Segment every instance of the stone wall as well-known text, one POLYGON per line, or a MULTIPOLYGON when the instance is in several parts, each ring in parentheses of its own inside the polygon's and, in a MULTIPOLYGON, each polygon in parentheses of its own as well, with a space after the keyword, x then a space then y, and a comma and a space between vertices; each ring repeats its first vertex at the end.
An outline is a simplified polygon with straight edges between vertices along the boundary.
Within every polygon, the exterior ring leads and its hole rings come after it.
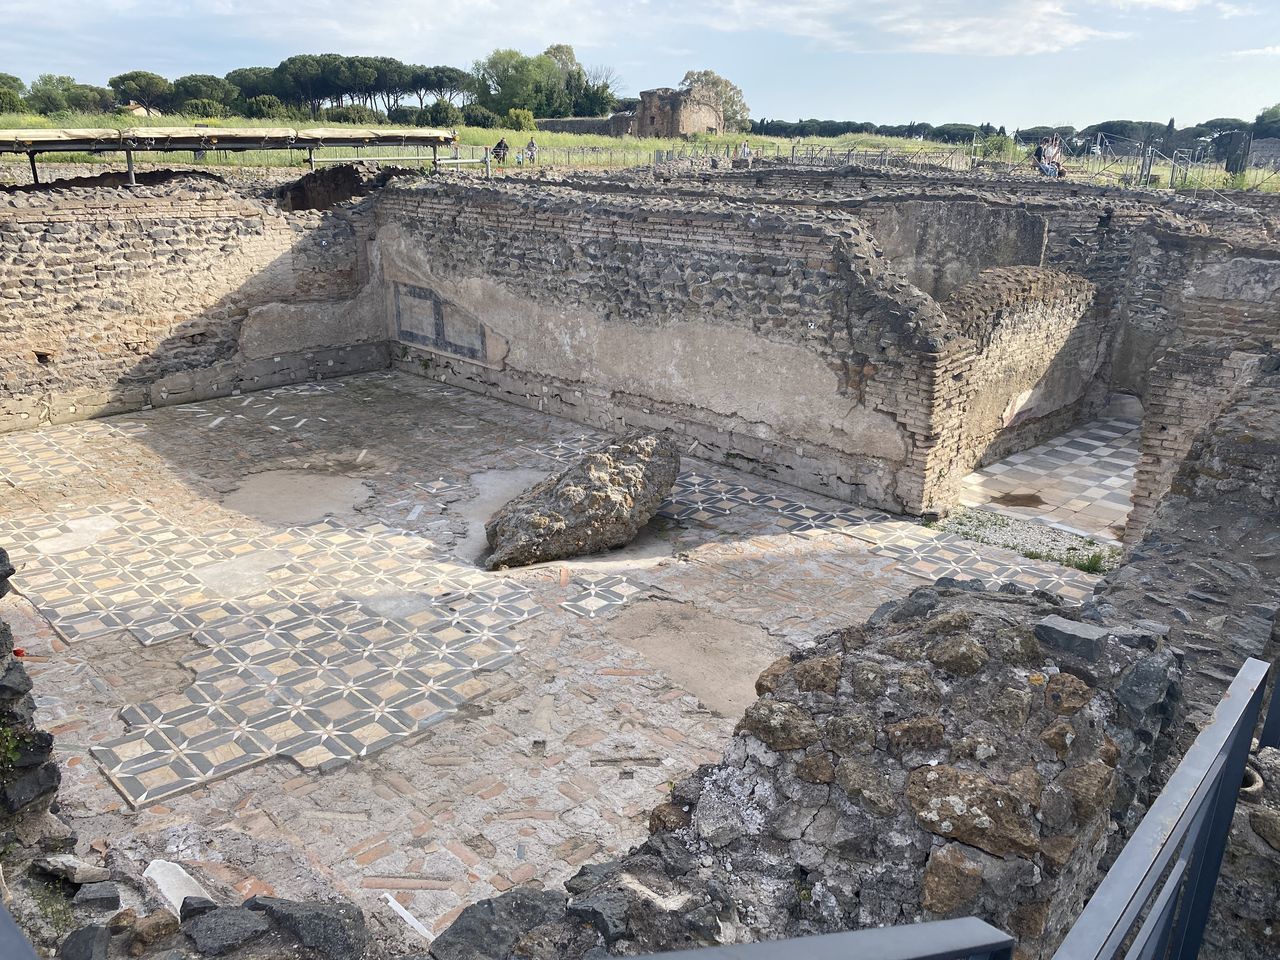
POLYGON ((639 94, 640 103, 635 110, 631 133, 638 137, 677 138, 711 133, 716 134, 723 132, 724 123, 719 109, 700 91, 677 90, 665 87, 653 90, 643 91, 639 94))
MULTIPOLYGON (((959 480, 972 466, 1073 424, 1099 396, 1113 314, 1099 311, 1091 282, 1032 265, 978 275, 984 265, 1040 261, 1046 238, 1045 219, 1013 208, 988 211, 976 202, 938 207, 960 219, 947 231, 902 251, 909 271, 928 278, 936 290, 972 283, 941 306, 901 274, 898 257, 886 257, 858 211, 736 204, 690 196, 632 198, 619 189, 588 192, 545 182, 532 186, 393 185, 379 199, 378 249, 400 363, 435 377, 604 427, 673 427, 698 445, 698 453, 838 497, 909 512, 945 511, 956 501, 959 480), (992 240, 969 254, 962 271, 940 267, 980 219, 992 240)), ((908 208, 903 224, 929 221, 925 207, 908 208)), ((883 224, 893 216, 885 204, 872 213, 883 224)))
MULTIPOLYGON (((1191 443, 1170 484, 1122 566, 1102 582, 1081 615, 1095 622, 1125 620, 1162 633, 1182 657, 1185 677, 1177 720, 1161 743, 1166 756, 1151 788, 1159 788, 1222 698, 1232 678, 1247 656, 1275 663, 1280 652, 1280 467, 1280 354, 1263 355, 1257 378, 1236 388, 1225 407, 1191 443)), ((1243 960, 1280 955, 1280 904, 1275 895, 1280 865, 1280 750, 1255 751, 1249 762, 1256 775, 1247 779, 1235 815, 1201 955, 1206 960, 1243 960), (1259 796, 1258 777, 1267 785, 1259 796)), ((1221 370, 1233 359, 1227 354, 1218 358, 1221 370)), ((1193 382, 1188 389, 1193 395, 1205 392, 1193 382)))
POLYGON ((77 188, 11 195, 0 201, 0 432, 78 419, 375 368, 388 363, 378 298, 370 293, 364 224, 370 216, 368 203, 329 213, 283 214, 271 203, 249 198, 215 180, 183 178, 137 189, 77 188))
POLYGON ((613 133, 610 117, 563 117, 561 118, 540 118, 536 120, 537 129, 542 131, 600 135, 609 135, 613 133))
POLYGON ((1105 316, 1095 308, 1095 285, 1078 276, 1035 267, 1014 267, 984 271, 971 283, 955 291, 941 306, 963 338, 948 357, 935 401, 935 431, 946 439, 934 453, 940 461, 933 498, 936 503, 949 503, 959 493, 954 485, 970 470, 1040 442, 1091 416, 1106 398, 1106 384, 1100 380, 1109 347, 1109 332, 1105 316))
POLYGON ((1252 380, 1259 372, 1264 356, 1230 340, 1216 340, 1170 350, 1161 357, 1152 370, 1143 420, 1140 448, 1141 454, 1134 485, 1133 506, 1125 527, 1125 543, 1132 545, 1140 541, 1154 512, 1169 491, 1172 480, 1195 441, 1252 380))
POLYGON ((923 510, 933 384, 923 368, 951 337, 938 305, 885 268, 859 221, 847 215, 759 209, 749 213, 707 203, 663 203, 587 195, 559 188, 431 186, 389 186, 379 200, 378 249, 400 363, 457 384, 611 429, 632 425, 674 428, 698 455, 737 464, 795 485, 889 508, 923 510))
POLYGON ((857 214, 868 223, 882 251, 893 261, 894 268, 922 290, 940 301, 987 269, 1018 265, 1040 266, 1044 262, 1047 218, 1016 206, 1002 207, 974 200, 938 201, 906 200, 859 205, 857 214))

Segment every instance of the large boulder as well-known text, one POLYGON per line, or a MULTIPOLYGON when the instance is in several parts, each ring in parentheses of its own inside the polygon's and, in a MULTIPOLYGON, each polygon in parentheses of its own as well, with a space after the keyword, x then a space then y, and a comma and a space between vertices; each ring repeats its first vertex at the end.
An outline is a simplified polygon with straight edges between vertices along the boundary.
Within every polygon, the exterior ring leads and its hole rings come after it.
POLYGON ((674 443, 663 434, 636 432, 586 455, 559 474, 542 481, 505 505, 490 520, 485 528, 491 551, 489 569, 519 566, 595 553, 630 543, 662 504, 678 475, 680 458, 674 443))

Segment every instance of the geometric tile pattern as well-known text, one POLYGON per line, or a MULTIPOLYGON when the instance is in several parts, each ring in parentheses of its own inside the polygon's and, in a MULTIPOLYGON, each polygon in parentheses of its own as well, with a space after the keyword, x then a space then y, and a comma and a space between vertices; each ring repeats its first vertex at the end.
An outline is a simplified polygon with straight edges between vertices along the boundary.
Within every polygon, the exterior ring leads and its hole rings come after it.
POLYGON ((116 788, 135 806, 153 802, 279 755, 307 767, 327 767, 376 752, 433 724, 486 689, 481 674, 506 664, 520 647, 511 629, 541 611, 527 586, 451 561, 429 539, 374 523, 355 528, 331 521, 261 532, 225 529, 203 534, 187 534, 143 504, 124 502, 91 507, 55 517, 17 517, 0 521, 0 540, 12 544, 24 592, 69 642, 106 632, 127 631, 145 646, 189 634, 205 648, 185 661, 196 677, 183 693, 125 709, 128 733, 94 748, 93 755, 116 788), (241 567, 256 571, 259 579, 235 577, 241 567))
POLYGON ((636 596, 647 592, 647 587, 625 576, 615 575, 589 574, 575 577, 575 581, 582 589, 560 604, 563 608, 579 615, 591 618, 621 607, 636 596))
POLYGON ((932 530, 922 524, 880 512, 849 507, 822 510, 782 494, 754 492, 746 486, 690 471, 682 472, 658 514, 670 520, 710 523, 744 506, 772 513, 774 526, 793 536, 808 537, 831 533, 847 534, 869 543, 873 553, 894 558, 899 569, 931 581, 941 577, 981 580, 988 583, 1014 582, 1030 589, 1043 589, 1078 603, 1090 596, 1098 577, 1055 564, 1032 561, 1007 550, 979 545, 961 537, 932 530))
MULTIPOLYGON (((128 732, 91 749, 96 761, 130 805, 147 805, 278 756, 320 770, 369 755, 429 727, 486 690, 485 673, 508 663, 521 647, 514 629, 542 611, 531 590, 519 581, 458 562, 432 536, 373 522, 354 525, 330 520, 290 527, 183 529, 141 502, 123 501, 49 514, 0 518, 0 541, 10 546, 24 592, 70 642, 123 631, 145 646, 193 636, 200 649, 183 660, 194 676, 186 690, 121 710, 128 732)), ((943 576, 1009 580, 1081 600, 1096 579, 1077 571, 1029 561, 878 512, 825 502, 817 507, 759 484, 722 479, 702 467, 681 472, 659 514, 683 528, 727 523, 767 542, 765 558, 742 566, 745 584, 758 575, 785 580, 813 538, 836 534, 857 538, 902 570, 930 580, 943 576)), ((63 480, 93 469, 83 458, 83 434, 145 431, 145 424, 120 418, 0 438, 0 475, 11 485, 63 480)), ((198 431, 291 431, 302 445, 309 427, 342 428, 319 414, 331 407, 277 402, 292 393, 329 393, 343 386, 329 382, 174 408, 198 431)), ((653 588, 622 575, 578 574, 561 608, 584 619, 600 618, 653 588)), ((409 521, 469 493, 465 474, 420 482, 411 470, 391 480, 409 497, 409 521)), ((566 439, 514 440, 503 466, 527 466, 528 451, 559 463, 613 440, 605 434, 581 432, 566 439)), ((838 610, 865 588, 847 582, 836 569, 822 599, 838 610)), ((492 416, 492 402, 458 390, 447 395, 450 405, 477 417, 492 416)), ((1098 443, 1100 459, 1122 457, 1121 444, 1098 443)), ((797 617, 806 617, 808 595, 791 598, 797 617)), ((1055 456, 1073 460, 1083 453, 1066 444, 1055 456)), ((726 601, 750 594, 729 586, 726 601)))
POLYGON ((568 462, 584 453, 592 451, 615 439, 610 435, 599 433, 581 433, 571 437, 552 440, 538 444, 524 444, 525 448, 541 456, 561 462, 568 462))
POLYGON ((864 525, 851 534, 870 543, 874 553, 896 559, 898 568, 931 581, 943 577, 978 580, 987 583, 1013 582, 1032 590, 1038 589, 1053 593, 1071 602, 1078 603, 1089 597, 1100 577, 1052 563, 1033 561, 1007 550, 980 544, 953 534, 934 530, 919 524, 897 520, 864 525))
POLYGON ((1125 418, 1107 418, 1085 424, 1035 447, 1014 454, 978 470, 965 478, 961 504, 1025 519, 1030 519, 1115 544, 1131 509, 1131 497, 1139 454, 1140 422, 1125 418))

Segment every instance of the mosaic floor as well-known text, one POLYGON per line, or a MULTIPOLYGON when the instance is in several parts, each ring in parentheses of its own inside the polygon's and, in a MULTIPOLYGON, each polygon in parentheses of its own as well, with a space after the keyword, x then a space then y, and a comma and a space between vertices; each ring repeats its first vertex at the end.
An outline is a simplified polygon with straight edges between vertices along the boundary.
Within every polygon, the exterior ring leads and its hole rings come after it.
POLYGON ((1131 497, 1139 455, 1140 422, 1128 418, 1099 419, 983 468, 966 477, 962 504, 1021 518, 1031 519, 1113 544, 1118 543, 1131 507, 1131 497))
POLYGON ((602 558, 489 574, 462 553, 489 510, 476 515, 492 477, 548 471, 608 437, 563 421, 403 374, 377 374, 0 437, 0 537, 19 569, 15 586, 52 628, 45 647, 29 642, 42 717, 54 730, 65 767, 64 805, 98 817, 188 818, 272 837, 292 836, 327 868, 346 871, 354 888, 384 892, 434 928, 465 905, 530 876, 562 880, 596 850, 623 850, 643 832, 645 813, 675 774, 715 758, 736 717, 711 715, 695 696, 610 639, 610 622, 641 600, 672 599, 764 632, 766 661, 938 576, 1014 582, 1080 600, 1096 578, 690 459, 644 543, 602 558), (360 479, 368 501, 304 523, 283 523, 235 512, 221 504, 249 475, 281 470, 360 479), (346 849, 352 824, 380 839, 346 849))

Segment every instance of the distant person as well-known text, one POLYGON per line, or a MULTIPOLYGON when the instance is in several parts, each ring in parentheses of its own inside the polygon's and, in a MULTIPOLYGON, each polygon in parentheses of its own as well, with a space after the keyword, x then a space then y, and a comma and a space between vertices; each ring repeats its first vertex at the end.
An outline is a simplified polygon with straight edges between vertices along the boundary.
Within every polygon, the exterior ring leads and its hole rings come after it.
POLYGON ((1035 163, 1040 173, 1046 176, 1057 176, 1057 171, 1050 161, 1050 154, 1051 144, 1050 137, 1046 136, 1041 139, 1035 150, 1034 157, 1035 163))
POLYGON ((492 152, 494 157, 500 165, 504 165, 510 148, 504 136, 494 146, 492 152))
POLYGON ((538 152, 538 147, 533 137, 531 137, 525 149, 526 158, 531 165, 536 163, 538 152))

